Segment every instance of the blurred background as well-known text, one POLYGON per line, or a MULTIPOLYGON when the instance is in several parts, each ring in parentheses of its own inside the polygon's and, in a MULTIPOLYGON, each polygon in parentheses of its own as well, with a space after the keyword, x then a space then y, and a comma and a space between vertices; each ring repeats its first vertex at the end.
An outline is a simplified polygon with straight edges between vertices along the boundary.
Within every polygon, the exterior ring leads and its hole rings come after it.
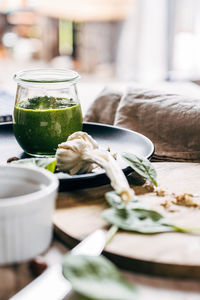
POLYGON ((84 82, 137 82, 147 83, 168 81, 175 82, 192 82, 199 83, 200 79, 200 0, 194 0, 72 0, 0 0, 0 86, 9 89, 13 86, 12 77, 15 72, 25 68, 46 67, 72 68, 80 72, 84 82))

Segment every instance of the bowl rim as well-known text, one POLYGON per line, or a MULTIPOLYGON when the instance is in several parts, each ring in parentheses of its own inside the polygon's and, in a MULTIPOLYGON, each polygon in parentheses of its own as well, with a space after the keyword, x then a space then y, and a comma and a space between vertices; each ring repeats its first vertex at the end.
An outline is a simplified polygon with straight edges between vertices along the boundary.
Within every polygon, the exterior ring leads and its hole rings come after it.
POLYGON ((4 164, 6 165, 0 165, 0 170, 5 168, 11 170, 15 169, 28 170, 29 172, 33 172, 37 174, 42 174, 49 179, 50 183, 48 185, 42 186, 40 190, 35 192, 29 193, 24 195, 16 196, 17 197, 0 198, 0 208, 4 207, 15 206, 23 205, 37 200, 44 196, 49 196, 47 195, 54 191, 58 189, 59 182, 57 178, 54 174, 49 171, 39 167, 31 166, 13 165, 9 165, 4 164))

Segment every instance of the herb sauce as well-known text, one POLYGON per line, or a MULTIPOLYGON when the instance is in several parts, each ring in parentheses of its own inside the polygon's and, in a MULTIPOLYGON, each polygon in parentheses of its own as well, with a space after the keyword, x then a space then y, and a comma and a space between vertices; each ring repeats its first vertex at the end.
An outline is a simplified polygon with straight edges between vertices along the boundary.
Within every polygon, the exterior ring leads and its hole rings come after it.
POLYGON ((82 117, 81 108, 79 103, 74 103, 72 99, 62 98, 57 98, 45 96, 43 97, 39 97, 23 100, 17 103, 14 109, 14 122, 13 126, 16 139, 25 152, 35 155, 54 155, 57 148, 58 144, 67 140, 68 136, 74 132, 82 130, 82 117))

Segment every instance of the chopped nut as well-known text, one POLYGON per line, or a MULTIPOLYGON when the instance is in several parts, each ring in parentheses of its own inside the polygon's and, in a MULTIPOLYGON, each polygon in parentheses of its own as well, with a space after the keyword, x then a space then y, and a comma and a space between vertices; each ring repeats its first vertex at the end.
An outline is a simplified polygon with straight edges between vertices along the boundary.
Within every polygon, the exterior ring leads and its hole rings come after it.
POLYGON ((175 196, 175 200, 172 201, 173 204, 182 206, 193 207, 199 207, 199 205, 193 200, 193 196, 192 194, 184 193, 185 194, 175 196))
POLYGON ((19 160, 19 158, 17 157, 12 157, 8 159, 7 162, 7 163, 11 163, 10 162, 19 160))
POLYGON ((171 207, 172 201, 170 200, 165 200, 164 202, 160 204, 160 205, 164 207, 167 211, 173 213, 178 211, 176 210, 171 207))
POLYGON ((176 212, 178 211, 174 209, 169 208, 171 209, 168 209, 168 212, 173 212, 171 213, 176 212))
POLYGON ((166 209, 168 209, 170 207, 170 203, 169 200, 165 200, 162 204, 161 202, 161 206, 162 206, 166 209))
POLYGON ((109 152, 111 152, 111 149, 108 145, 107 150, 109 152))
POLYGON ((166 191, 160 188, 159 187, 156 191, 156 195, 160 197, 162 197, 166 196, 166 191))

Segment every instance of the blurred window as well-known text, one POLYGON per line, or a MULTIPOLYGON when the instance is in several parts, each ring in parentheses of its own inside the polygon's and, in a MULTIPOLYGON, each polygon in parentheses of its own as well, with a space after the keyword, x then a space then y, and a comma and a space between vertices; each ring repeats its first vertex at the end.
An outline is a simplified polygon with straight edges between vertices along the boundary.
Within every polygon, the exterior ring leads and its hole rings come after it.
POLYGON ((173 49, 171 65, 172 66, 171 73, 171 78, 195 79, 200 77, 200 0, 175 0, 173 8, 174 12, 171 18, 174 18, 174 29, 172 34, 174 34, 173 45, 172 43, 173 49))

